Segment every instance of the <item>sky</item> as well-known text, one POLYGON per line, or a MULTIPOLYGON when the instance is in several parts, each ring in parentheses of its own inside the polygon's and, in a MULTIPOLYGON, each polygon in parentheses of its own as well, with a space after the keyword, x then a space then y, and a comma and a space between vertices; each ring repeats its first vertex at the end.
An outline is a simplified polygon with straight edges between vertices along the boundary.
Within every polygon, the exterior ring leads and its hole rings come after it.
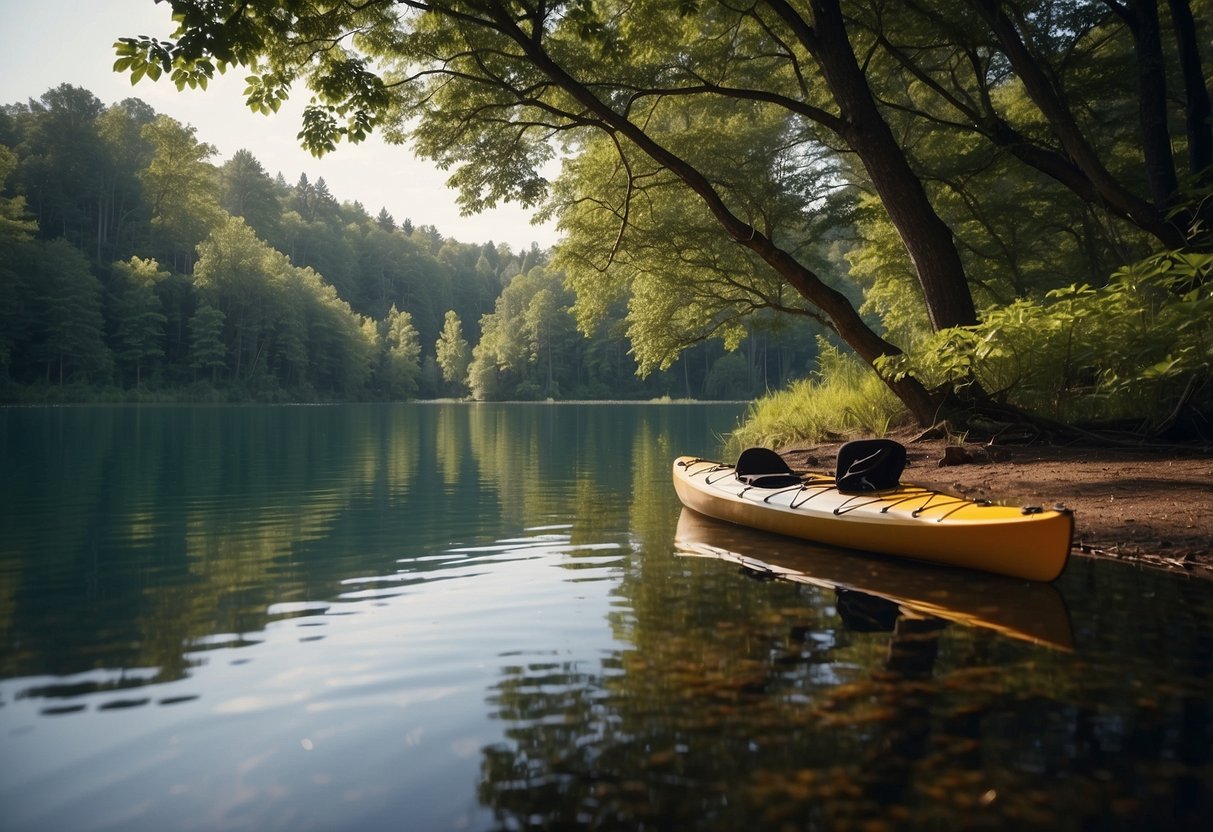
POLYGON ((553 225, 532 226, 529 212, 509 204, 471 217, 461 217, 455 193, 444 185, 448 175, 431 162, 415 158, 407 146, 389 146, 374 136, 358 145, 339 144, 337 151, 318 160, 298 146, 299 116, 309 94, 301 88, 277 115, 265 116, 250 112, 243 103, 244 71, 238 69, 216 77, 206 91, 178 90, 166 77, 155 83, 145 79, 132 87, 128 77, 111 71, 115 56, 112 44, 120 37, 144 34, 164 38, 173 32, 169 7, 149 0, 0 0, 0 104, 24 103, 65 82, 89 90, 107 105, 132 96, 143 99, 154 109, 196 129, 196 138, 215 146, 219 153, 211 160, 218 165, 242 148, 251 151, 271 176, 281 173, 293 185, 304 172, 310 181, 323 177, 331 192, 341 201, 359 201, 372 216, 385 206, 398 223, 407 218, 417 225, 433 225, 445 236, 469 243, 508 243, 515 251, 528 249, 533 241, 546 249, 559 237, 553 225))

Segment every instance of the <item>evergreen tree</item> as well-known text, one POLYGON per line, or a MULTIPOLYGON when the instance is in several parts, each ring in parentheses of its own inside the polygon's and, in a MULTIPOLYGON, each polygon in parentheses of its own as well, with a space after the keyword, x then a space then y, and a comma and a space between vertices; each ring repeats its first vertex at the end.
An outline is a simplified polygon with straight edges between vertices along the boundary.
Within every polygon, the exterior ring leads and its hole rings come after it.
POLYGON ((155 290, 156 284, 168 277, 168 273, 159 269, 155 261, 133 257, 128 261, 115 263, 112 310, 117 319, 117 330, 115 334, 115 356, 121 369, 132 372, 136 389, 141 386, 144 367, 150 362, 163 357, 164 328, 166 320, 161 301, 155 290))
POLYGON ((191 366, 196 370, 210 371, 212 384, 217 382, 219 372, 226 364, 226 349, 223 341, 224 313, 205 302, 200 304, 190 323, 191 366))
POLYGON ((257 159, 248 150, 240 149, 222 167, 220 172, 221 188, 220 205, 229 214, 240 217, 264 239, 272 239, 280 222, 281 210, 278 203, 276 186, 257 159))
POLYGON ((44 367, 46 381, 61 385, 67 381, 108 382, 113 358, 103 339, 102 286, 89 270, 87 262, 77 249, 64 239, 40 244, 32 266, 30 311, 34 322, 30 357, 44 367))

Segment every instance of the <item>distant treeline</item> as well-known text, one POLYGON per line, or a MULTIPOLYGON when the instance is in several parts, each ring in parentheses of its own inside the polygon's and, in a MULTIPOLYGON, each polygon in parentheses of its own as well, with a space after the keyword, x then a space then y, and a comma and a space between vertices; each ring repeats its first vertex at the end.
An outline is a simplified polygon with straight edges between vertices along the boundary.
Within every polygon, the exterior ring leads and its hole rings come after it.
POLYGON ((503 243, 464 243, 443 237, 436 228, 338 200, 322 179, 274 177, 245 149, 216 166, 215 148, 199 140, 194 131, 133 98, 108 107, 86 90, 63 84, 34 101, 0 107, 0 397, 7 401, 154 398, 204 400, 377 400, 468 395, 487 400, 559 398, 748 397, 806 371, 817 349, 811 333, 783 334, 758 317, 739 351, 727 354, 717 341, 698 344, 667 369, 640 379, 619 322, 625 310, 586 336, 569 313, 574 298, 539 247, 515 251, 503 243))

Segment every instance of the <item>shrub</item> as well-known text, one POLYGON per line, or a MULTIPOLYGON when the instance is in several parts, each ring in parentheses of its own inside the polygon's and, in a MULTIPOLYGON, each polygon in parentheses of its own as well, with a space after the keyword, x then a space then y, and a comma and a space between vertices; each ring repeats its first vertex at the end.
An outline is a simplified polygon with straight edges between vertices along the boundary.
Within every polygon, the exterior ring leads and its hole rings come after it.
POLYGON ((986 312, 980 325, 939 331, 911 353, 879 362, 879 370, 895 378, 910 372, 926 384, 961 386, 975 381, 998 399, 1065 422, 1136 419, 1148 428, 1162 424, 1180 404, 1198 403, 1192 396, 1203 387, 1207 406, 1213 349, 1213 255, 1169 250, 1118 270, 1102 289, 1079 284, 1048 292, 1044 303, 1022 300, 986 312))

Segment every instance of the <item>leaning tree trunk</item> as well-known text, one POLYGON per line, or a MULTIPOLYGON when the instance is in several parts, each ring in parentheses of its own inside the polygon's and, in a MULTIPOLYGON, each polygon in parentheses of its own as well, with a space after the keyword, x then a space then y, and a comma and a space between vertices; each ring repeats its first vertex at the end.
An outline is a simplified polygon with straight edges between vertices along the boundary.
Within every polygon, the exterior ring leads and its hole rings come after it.
MULTIPOLYGON (((874 368, 880 358, 901 354, 899 348, 884 339, 871 329, 844 295, 828 286, 796 259, 760 235, 755 235, 747 240, 739 241, 751 248, 769 264, 800 294, 825 313, 839 336, 863 361, 874 368)), ((942 407, 949 404, 951 396, 931 393, 916 379, 908 375, 895 381, 881 374, 882 379, 922 427, 930 426, 938 420, 942 407)))
MULTIPOLYGON (((872 367, 880 357, 900 354, 901 350, 881 337, 865 323, 851 302, 841 293, 829 286, 791 254, 732 212, 708 178, 697 168, 668 149, 625 115, 616 111, 548 54, 539 39, 532 38, 499 8, 494 7, 496 22, 537 67, 611 131, 616 131, 676 176, 699 197, 723 229, 736 243, 753 251, 779 274, 806 300, 825 314, 840 337, 863 360, 872 367)), ((928 426, 935 422, 942 401, 914 378, 908 376, 895 381, 885 378, 885 382, 921 425, 928 426)), ((967 285, 962 279, 959 293, 967 305, 962 301, 940 314, 941 325, 948 326, 976 322, 967 285)), ((948 277, 954 280, 957 275, 949 271, 948 277)))
POLYGON ((860 158, 911 260, 924 298, 933 329, 977 324, 977 316, 965 270, 950 229, 937 214, 921 182, 880 111, 851 46, 838 0, 815 0, 811 4, 813 19, 811 27, 784 1, 771 4, 786 22, 792 25, 802 43, 817 60, 841 116, 841 136, 860 158))

